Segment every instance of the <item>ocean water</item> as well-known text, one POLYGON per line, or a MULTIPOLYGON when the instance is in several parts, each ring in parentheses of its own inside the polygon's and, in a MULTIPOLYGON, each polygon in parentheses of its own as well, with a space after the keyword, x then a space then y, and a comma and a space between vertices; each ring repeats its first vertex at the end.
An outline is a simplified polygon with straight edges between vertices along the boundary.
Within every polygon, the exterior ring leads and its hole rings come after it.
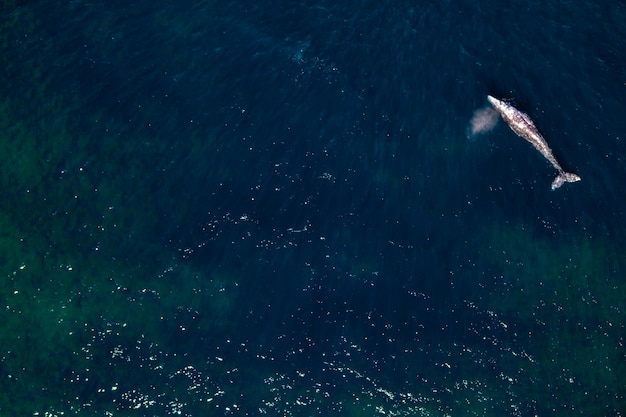
POLYGON ((123 2, 47 1, 3 1, 0 25, 0 180, 0 298, 0 414, 8 416, 207 416, 379 416, 622 416, 626 414, 626 249, 625 222, 626 140, 626 3, 617 1, 346 1, 123 2), (564 168, 581 176, 583 181, 550 191, 556 171, 536 150, 497 119, 489 119, 487 94, 510 100, 532 117, 564 168))

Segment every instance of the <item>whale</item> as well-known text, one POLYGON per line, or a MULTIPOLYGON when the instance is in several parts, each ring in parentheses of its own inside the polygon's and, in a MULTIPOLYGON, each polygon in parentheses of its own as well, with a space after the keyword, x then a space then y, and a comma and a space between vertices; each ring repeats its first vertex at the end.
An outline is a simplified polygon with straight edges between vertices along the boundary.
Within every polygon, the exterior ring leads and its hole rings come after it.
POLYGON ((502 118, 516 134, 530 142, 557 170, 558 174, 551 185, 551 189, 554 190, 560 187, 566 182, 571 183, 581 181, 580 177, 573 173, 565 172, 554 156, 551 149, 546 141, 540 133, 534 123, 528 115, 506 102, 498 99, 490 95, 487 96, 489 102, 498 112, 502 118))

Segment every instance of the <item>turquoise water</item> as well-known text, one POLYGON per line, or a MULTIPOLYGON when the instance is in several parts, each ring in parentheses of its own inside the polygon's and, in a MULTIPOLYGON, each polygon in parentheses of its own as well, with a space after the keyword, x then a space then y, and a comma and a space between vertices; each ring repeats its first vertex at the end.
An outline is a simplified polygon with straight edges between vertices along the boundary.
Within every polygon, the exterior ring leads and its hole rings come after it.
POLYGON ((279 2, 181 2, 165 6, 147 2, 4 2, 1 27, 0 174, 0 259, 3 305, 0 315, 0 412, 4 415, 277 415, 530 416, 626 414, 625 325, 624 178, 626 6, 587 2, 473 2, 457 0, 432 5, 407 2, 279 2), (549 191, 556 171, 527 143, 500 122, 469 138, 472 116, 488 106, 487 94, 509 99, 533 118, 564 168, 581 176, 583 181, 549 191))

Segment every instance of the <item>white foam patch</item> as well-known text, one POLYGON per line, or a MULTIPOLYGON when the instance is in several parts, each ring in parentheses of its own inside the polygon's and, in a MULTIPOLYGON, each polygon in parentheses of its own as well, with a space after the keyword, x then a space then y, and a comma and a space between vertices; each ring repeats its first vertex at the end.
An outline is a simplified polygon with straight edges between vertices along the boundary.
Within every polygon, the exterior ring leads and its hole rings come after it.
POLYGON ((474 112, 467 129, 467 135, 469 140, 475 140, 477 136, 489 132, 496 126, 499 119, 499 115, 497 111, 490 106, 475 110, 474 112))

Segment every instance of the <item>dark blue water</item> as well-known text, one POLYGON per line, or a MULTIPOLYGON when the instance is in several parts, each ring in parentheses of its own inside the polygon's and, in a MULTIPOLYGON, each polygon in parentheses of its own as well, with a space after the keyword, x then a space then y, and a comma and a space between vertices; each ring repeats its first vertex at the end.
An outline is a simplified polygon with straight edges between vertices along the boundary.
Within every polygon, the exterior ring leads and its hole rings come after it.
POLYGON ((0 267, 2 274, 0 411, 7 415, 341 415, 472 416, 621 415, 625 413, 624 219, 624 93, 626 89, 626 7, 620 2, 474 2, 457 0, 427 4, 404 2, 178 2, 173 6, 146 2, 11 2, 3 4, 2 43, 0 267), (469 135, 473 115, 488 106, 487 94, 508 99, 531 116, 565 169, 581 176, 583 181, 550 191, 556 172, 541 155, 502 123, 469 135))

